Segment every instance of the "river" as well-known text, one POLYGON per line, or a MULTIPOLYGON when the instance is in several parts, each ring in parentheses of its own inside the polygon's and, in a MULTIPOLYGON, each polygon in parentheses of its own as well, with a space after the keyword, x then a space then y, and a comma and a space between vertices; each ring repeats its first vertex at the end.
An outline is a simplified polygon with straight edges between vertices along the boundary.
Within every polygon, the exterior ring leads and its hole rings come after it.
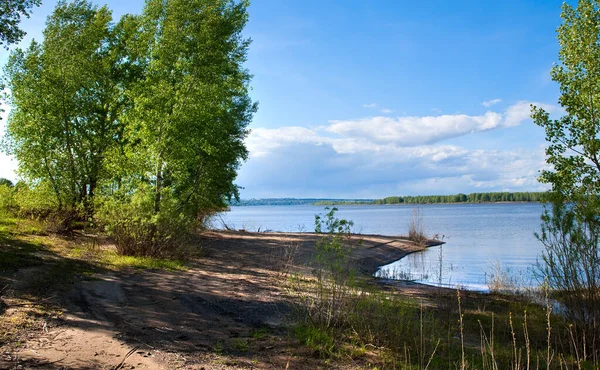
MULTIPOLYGON (((490 282, 500 280, 518 287, 534 285, 532 270, 544 247, 533 234, 540 229, 540 217, 544 207, 538 203, 507 203, 502 204, 445 204, 423 205, 372 205, 338 206, 337 217, 354 221, 353 232, 365 234, 406 235, 414 209, 419 208, 426 235, 430 237, 436 235, 446 243, 440 247, 433 247, 421 252, 411 254, 398 261, 381 267, 380 274, 435 285, 450 286, 483 291, 488 290, 490 282)), ((322 206, 252 206, 248 207, 231 207, 230 211, 222 214, 213 221, 215 227, 222 228, 224 223, 231 228, 253 231, 274 231, 293 232, 314 230, 314 215, 326 212, 322 206)))

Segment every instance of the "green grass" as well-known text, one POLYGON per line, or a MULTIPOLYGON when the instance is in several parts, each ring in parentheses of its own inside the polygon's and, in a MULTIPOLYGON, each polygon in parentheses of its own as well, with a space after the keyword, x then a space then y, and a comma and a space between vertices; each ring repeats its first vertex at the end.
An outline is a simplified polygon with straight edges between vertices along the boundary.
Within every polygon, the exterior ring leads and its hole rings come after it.
POLYGON ((45 234, 43 225, 39 221, 26 219, 20 219, 0 212, 0 236, 5 235, 13 234, 14 235, 41 235, 45 234))
POLYGON ((12 220, 0 219, 0 272, 14 271, 22 268, 40 265, 43 260, 43 253, 45 250, 42 244, 24 240, 16 237, 22 233, 20 225, 16 220, 12 220))
POLYGON ((131 267, 141 269, 154 269, 177 270, 184 270, 185 266, 184 262, 177 260, 171 260, 148 257, 124 256, 118 254, 112 251, 105 251, 100 254, 100 262, 106 265, 119 268, 126 267, 131 267))
MULTIPOLYGON (((93 270, 94 265, 97 268, 122 268, 131 267, 139 269, 152 269, 181 270, 185 269, 185 264, 181 261, 147 257, 123 256, 118 254, 114 251, 96 249, 90 241, 84 238, 69 239, 60 237, 54 237, 45 233, 43 224, 37 221, 14 218, 4 215, 0 215, 0 272, 15 271, 24 268, 44 265, 49 271, 55 268, 60 269, 67 275, 71 273, 82 273, 93 270), (86 265, 85 269, 81 268, 79 261, 86 265)), ((60 278, 60 273, 50 273, 49 279, 56 274, 61 282, 66 279, 60 278)))
POLYGON ((240 352, 244 352, 242 353, 248 352, 248 339, 242 338, 233 338, 231 341, 231 348, 235 351, 240 352))
POLYGON ((326 358, 333 357, 336 352, 336 347, 334 337, 332 334, 325 330, 309 325, 300 325, 295 328, 295 333, 298 340, 312 350, 322 358, 326 358))
POLYGON ((255 339, 260 340, 264 339, 269 333, 269 331, 265 328, 258 328, 260 329, 252 330, 250 336, 255 339))

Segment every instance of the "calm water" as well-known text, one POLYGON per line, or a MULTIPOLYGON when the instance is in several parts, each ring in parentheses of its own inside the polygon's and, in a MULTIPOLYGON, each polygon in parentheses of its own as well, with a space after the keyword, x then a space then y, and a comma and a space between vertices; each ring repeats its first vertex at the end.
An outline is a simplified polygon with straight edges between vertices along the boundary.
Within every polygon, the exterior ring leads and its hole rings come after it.
MULTIPOLYGON (((531 281, 531 268, 536 262, 543 247, 533 234, 539 230, 543 205, 535 203, 528 204, 479 204, 425 205, 419 206, 427 236, 436 234, 446 242, 443 246, 430 248, 423 252, 413 253, 398 261, 382 267, 380 272, 429 284, 459 286, 477 290, 486 290, 491 277, 499 272, 521 285, 529 285, 531 281)), ((314 231, 314 214, 324 213, 324 207, 310 206, 254 206, 250 207, 232 207, 231 211, 220 215, 213 221, 216 228, 222 227, 224 222, 231 228, 253 231, 261 230, 284 231, 314 231)), ((363 234, 406 235, 415 205, 390 206, 338 206, 337 217, 354 221, 354 232, 363 234)))

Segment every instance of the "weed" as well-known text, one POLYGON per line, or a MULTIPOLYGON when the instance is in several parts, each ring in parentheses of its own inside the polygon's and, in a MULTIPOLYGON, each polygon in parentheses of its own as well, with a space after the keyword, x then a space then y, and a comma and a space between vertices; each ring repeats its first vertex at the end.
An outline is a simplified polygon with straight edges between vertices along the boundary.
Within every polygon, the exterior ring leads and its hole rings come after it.
POLYGON ((279 276, 287 276, 294 264, 294 261, 300 247, 301 242, 293 240, 287 242, 281 246, 277 246, 273 249, 271 249, 267 259, 277 272, 279 276))
POLYGON ((125 256, 112 251, 103 251, 100 255, 100 262, 111 267, 121 268, 122 267, 132 267, 142 269, 154 269, 177 270, 181 270, 185 269, 185 265, 182 261, 147 257, 125 256))
POLYGON ((261 329, 252 330, 250 334, 251 337, 255 339, 260 340, 264 339, 268 334, 268 329, 264 328, 259 328, 261 329))
POLYGON ((424 227, 423 218, 422 212, 420 208, 413 209, 413 213, 409 223, 408 239, 418 244, 422 245, 426 243, 427 239, 425 235, 424 227))
POLYGON ((243 338, 233 338, 231 341, 231 348, 236 351, 241 352, 247 352, 248 350, 248 340, 243 338))
POLYGON ((326 358, 333 356, 335 349, 335 342, 333 336, 327 331, 314 326, 304 325, 300 325, 296 327, 295 333, 297 338, 305 345, 321 357, 326 358))

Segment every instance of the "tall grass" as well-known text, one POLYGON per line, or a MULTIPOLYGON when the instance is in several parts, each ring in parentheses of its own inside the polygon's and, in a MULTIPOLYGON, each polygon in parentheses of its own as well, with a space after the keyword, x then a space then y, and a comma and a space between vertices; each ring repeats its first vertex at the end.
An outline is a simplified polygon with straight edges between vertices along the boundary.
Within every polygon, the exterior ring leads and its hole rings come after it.
MULTIPOLYGON (((533 303, 522 296, 501 294, 487 295, 459 291, 454 297, 447 291, 440 291, 439 296, 431 296, 423 301, 405 296, 402 291, 377 285, 374 281, 360 276, 351 267, 350 252, 354 246, 346 236, 347 229, 341 227, 341 233, 325 233, 323 240, 318 244, 313 274, 310 278, 292 275, 287 286, 299 316, 296 334, 299 340, 322 357, 337 359, 352 359, 355 363, 378 368, 401 369, 510 369, 514 370, 547 369, 597 369, 600 363, 585 353, 585 345, 563 316, 554 314, 547 293, 545 306, 533 303)), ((349 225, 347 221, 336 220, 333 213, 324 219, 328 225, 349 225)))
POLYGON ((427 238, 425 234, 425 230, 424 225, 422 212, 420 208, 414 208, 412 216, 409 222, 408 239, 418 244, 425 244, 427 238))

